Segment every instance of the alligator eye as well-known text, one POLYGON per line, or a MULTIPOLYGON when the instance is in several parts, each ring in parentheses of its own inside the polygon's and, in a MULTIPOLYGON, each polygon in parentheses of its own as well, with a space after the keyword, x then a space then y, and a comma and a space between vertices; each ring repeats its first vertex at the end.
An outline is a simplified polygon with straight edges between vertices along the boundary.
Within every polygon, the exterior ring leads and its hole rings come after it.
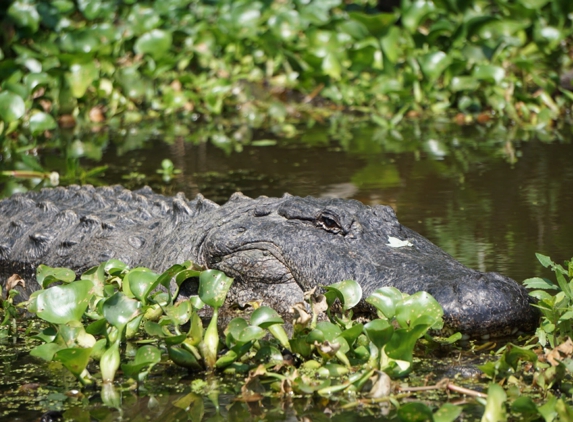
POLYGON ((332 233, 339 233, 343 231, 342 228, 337 221, 330 217, 325 215, 321 215, 318 219, 317 221, 317 225, 332 233))

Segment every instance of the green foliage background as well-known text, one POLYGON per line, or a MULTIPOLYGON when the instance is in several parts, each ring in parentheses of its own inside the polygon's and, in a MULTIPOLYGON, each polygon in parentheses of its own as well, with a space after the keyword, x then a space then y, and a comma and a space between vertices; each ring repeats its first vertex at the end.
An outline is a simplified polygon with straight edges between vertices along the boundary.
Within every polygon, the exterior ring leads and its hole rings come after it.
POLYGON ((323 116, 339 109, 363 113, 382 126, 395 126, 406 113, 417 116, 461 112, 466 121, 478 113, 501 116, 525 126, 542 127, 565 115, 571 106, 571 17, 573 5, 569 0, 404 0, 392 13, 381 13, 375 3, 364 0, 348 3, 337 0, 307 1, 229 1, 171 0, 157 1, 65 0, 47 1, 17 0, 4 6, 0 52, 0 136, 15 134, 39 135, 60 125, 118 118, 127 123, 150 117, 175 113, 210 120, 222 114, 233 115, 255 127, 313 116, 323 116))

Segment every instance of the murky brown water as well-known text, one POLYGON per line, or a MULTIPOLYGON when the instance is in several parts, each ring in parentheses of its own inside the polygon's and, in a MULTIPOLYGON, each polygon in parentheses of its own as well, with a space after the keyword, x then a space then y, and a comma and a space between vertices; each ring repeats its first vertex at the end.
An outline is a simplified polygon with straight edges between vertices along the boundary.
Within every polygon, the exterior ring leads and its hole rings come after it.
MULTIPOLYGON (((357 199, 367 204, 386 204, 394 207, 401 223, 422 234, 467 265, 485 271, 497 271, 521 281, 542 271, 533 254, 540 252, 560 261, 573 257, 573 222, 570 216, 573 208, 573 147, 570 136, 563 135, 564 139, 526 140, 504 129, 487 130, 482 128, 445 126, 407 128, 399 135, 364 125, 342 134, 317 127, 302 131, 301 136, 288 140, 278 140, 276 146, 246 146, 230 141, 225 144, 227 151, 210 143, 192 144, 186 136, 175 137, 169 144, 159 141, 160 136, 123 155, 122 162, 128 156, 138 172, 154 175, 163 158, 169 158, 182 173, 169 185, 152 180, 130 182, 120 177, 126 174, 125 168, 112 168, 107 173, 110 182, 138 186, 148 182, 157 190, 169 193, 182 190, 191 198, 198 192, 218 202, 223 202, 236 190, 251 196, 281 196, 285 191, 295 195, 332 196, 357 199)), ((104 155, 102 162, 117 163, 118 137, 104 155)))

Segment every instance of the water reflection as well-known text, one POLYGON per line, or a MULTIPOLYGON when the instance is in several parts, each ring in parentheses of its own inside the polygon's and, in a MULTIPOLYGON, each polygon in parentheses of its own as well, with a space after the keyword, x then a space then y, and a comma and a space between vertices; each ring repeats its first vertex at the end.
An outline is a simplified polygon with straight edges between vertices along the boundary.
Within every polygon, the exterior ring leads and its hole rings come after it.
POLYGON ((428 126, 413 122, 399 131, 386 130, 366 124, 350 124, 341 119, 326 126, 311 125, 300 129, 297 137, 269 141, 269 134, 254 132, 246 127, 193 126, 183 122, 156 127, 142 127, 100 132, 89 135, 69 133, 54 141, 54 148, 40 158, 47 170, 59 170, 64 180, 97 181, 76 163, 94 166, 107 164, 104 183, 121 183, 133 189, 148 183, 156 190, 168 194, 183 190, 191 198, 199 192, 218 202, 223 202, 236 190, 251 196, 279 196, 286 192, 303 196, 308 195, 353 198, 368 204, 388 204, 395 208, 401 222, 424 235, 464 263, 479 270, 498 271, 519 280, 541 273, 533 253, 539 251, 560 261, 573 255, 573 227, 569 217, 573 202, 573 145, 569 142, 571 130, 565 129, 557 135, 522 133, 500 126, 484 127, 478 126, 460 127, 438 122, 428 126), (166 157, 182 172, 167 185, 157 171, 166 157), (260 146, 251 145, 252 140, 264 140, 260 146))
MULTIPOLYGON (((310 128, 293 140, 280 140, 276 146, 258 147, 240 144, 240 153, 213 143, 192 143, 183 135, 169 144, 156 140, 146 143, 145 148, 130 151, 131 159, 139 162, 139 172, 153 174, 163 158, 169 157, 183 173, 169 186, 151 181, 154 188, 168 193, 183 190, 190 198, 199 192, 221 203, 238 189, 251 196, 279 196, 286 192, 302 196, 306 195, 354 198, 368 204, 388 204, 395 208, 401 222, 419 232, 469 266, 485 271, 498 271, 520 281, 542 271, 534 256, 534 252, 543 252, 560 261, 573 255, 573 224, 568 220, 573 200, 573 144, 563 140, 522 140, 502 128, 436 126, 429 127, 415 126, 398 133, 367 126, 354 127, 347 133, 334 134, 323 127, 310 128)), ((109 148, 103 160, 112 162, 120 146, 109 148)), ((117 173, 109 172, 110 181, 124 183, 117 173)), ((125 148, 125 143, 116 142, 112 142, 125 148)), ((135 181, 133 188, 142 183, 135 181)))

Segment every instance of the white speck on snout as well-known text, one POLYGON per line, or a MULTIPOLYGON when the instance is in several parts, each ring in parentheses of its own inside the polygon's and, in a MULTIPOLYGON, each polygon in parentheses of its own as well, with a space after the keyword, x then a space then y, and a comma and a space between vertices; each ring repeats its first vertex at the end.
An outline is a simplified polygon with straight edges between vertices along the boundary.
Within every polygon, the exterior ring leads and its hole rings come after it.
POLYGON ((402 240, 395 237, 389 236, 388 239, 388 246, 395 248, 405 247, 406 246, 411 247, 414 245, 408 240, 402 240))

